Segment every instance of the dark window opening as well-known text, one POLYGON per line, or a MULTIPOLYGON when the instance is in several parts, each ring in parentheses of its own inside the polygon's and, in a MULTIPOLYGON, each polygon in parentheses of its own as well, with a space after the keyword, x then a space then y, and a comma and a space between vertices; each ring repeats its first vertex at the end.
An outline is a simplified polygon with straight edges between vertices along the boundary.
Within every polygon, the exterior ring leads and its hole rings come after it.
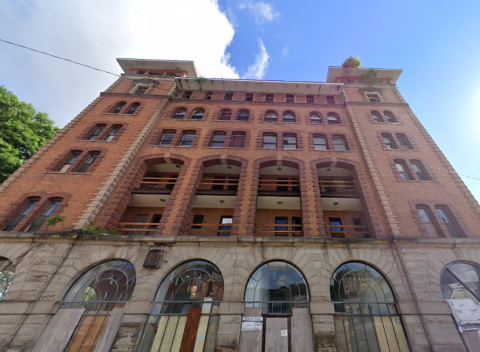
POLYGON ((379 96, 377 95, 379 94, 367 94, 367 99, 368 97, 369 102, 374 103, 380 103, 381 101, 379 96))
POLYGON ((41 214, 28 228, 26 232, 35 232, 39 230, 44 223, 47 217, 50 217, 56 209, 60 204, 62 200, 50 200, 47 206, 41 214))
POLYGON ((96 129, 95 130, 90 136, 88 139, 88 140, 92 141, 97 139, 97 138, 103 130, 105 127, 105 125, 97 125, 96 129))
POLYGON ((149 86, 138 86, 136 90, 135 89, 135 94, 142 95, 146 93, 149 88, 149 86))
POLYGON ((307 103, 314 103, 314 96, 312 95, 306 95, 306 99, 307 103))
POLYGON ((266 101, 269 102, 273 102, 274 100, 274 94, 266 94, 266 101))
POLYGON ((21 210, 9 223, 3 230, 4 231, 11 231, 22 221, 25 216, 29 214, 32 209, 38 204, 39 200, 35 199, 29 199, 22 209, 21 210))
MULTIPOLYGON (((160 214, 154 214, 152 218, 151 223, 157 224, 160 223, 161 219, 162 219, 162 215, 160 214)), ((155 234, 155 231, 149 231, 144 235, 149 236, 151 236, 155 234)), ((148 229, 157 229, 158 227, 158 225, 150 225, 149 224, 148 229)))
MULTIPOLYGON (((193 224, 202 224, 204 220, 204 215, 195 215, 193 220, 193 224)), ((197 225, 193 225, 192 224, 191 229, 202 229, 202 226, 197 225)))
POLYGON ((58 171, 59 172, 66 172, 77 159, 80 154, 79 152, 73 152, 69 157, 67 160, 61 167, 58 171))
POLYGON ((183 95, 183 99, 190 99, 193 93, 192 91, 185 91, 183 95))
POLYGON ((225 93, 224 101, 225 100, 232 100, 233 96, 233 93, 225 93))
POLYGON ((425 170, 422 164, 418 161, 412 161, 411 164, 414 171, 417 175, 420 180, 430 180, 430 178, 428 174, 425 170))
POLYGON ((206 96, 205 99, 207 100, 211 100, 213 95, 213 92, 209 91, 210 92, 206 92, 206 96))
POLYGON ((327 104, 335 104, 335 100, 333 96, 326 96, 327 104))
POLYGON ((100 155, 97 153, 91 153, 89 155, 85 161, 76 172, 81 173, 85 173, 90 167, 98 157, 100 155))
POLYGON ((212 190, 222 190, 224 189, 225 179, 226 179, 225 176, 215 176, 214 179, 213 183, 214 183, 211 187, 212 190))
POLYGON ((117 104, 112 112, 114 114, 118 114, 126 104, 127 103, 123 102, 117 104))
POLYGON ((247 93, 246 96, 246 101, 253 101, 253 94, 249 93, 247 93))
POLYGON ((294 95, 287 94, 286 97, 286 102, 293 103, 294 103, 294 95))
POLYGON ((222 225, 217 229, 222 230, 228 230, 226 231, 221 231, 217 233, 217 236, 228 236, 230 235, 231 227, 232 229, 233 217, 231 216, 221 216, 221 221, 220 219, 222 225))

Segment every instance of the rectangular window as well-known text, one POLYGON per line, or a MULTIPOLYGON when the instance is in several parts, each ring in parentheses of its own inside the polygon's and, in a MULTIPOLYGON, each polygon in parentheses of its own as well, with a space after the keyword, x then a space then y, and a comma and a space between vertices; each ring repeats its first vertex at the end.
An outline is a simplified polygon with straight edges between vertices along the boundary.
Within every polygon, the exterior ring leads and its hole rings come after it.
POLYGON ((269 102, 273 102, 274 100, 274 94, 266 94, 266 101, 269 102))
POLYGON ((97 158, 98 158, 99 154, 97 153, 91 153, 87 158, 85 161, 76 172, 81 173, 85 173, 97 158))
POLYGON ((424 170, 422 165, 418 162, 411 162, 412 167, 414 171, 417 175, 420 180, 430 180, 430 179, 427 174, 424 170))
POLYGON ((136 90, 135 89, 135 94, 137 94, 142 95, 146 93, 149 88, 149 86, 138 86, 136 90))
POLYGON ((246 96, 246 101, 253 101, 253 94, 251 93, 247 93, 246 96))
POLYGON ((29 214, 32 209, 37 205, 38 201, 39 200, 28 200, 24 207, 22 209, 10 222, 3 230, 4 231, 12 231, 21 221, 25 216, 29 214))
POLYGON ((286 97, 286 102, 293 103, 294 103, 294 95, 287 94, 286 97))
POLYGON ((109 133, 104 140, 108 142, 113 140, 117 133, 119 132, 120 128, 119 126, 114 126, 110 132, 109 133))
POLYGON ((306 95, 306 99, 307 103, 314 103, 314 96, 312 95, 306 95))
POLYGON ((211 91, 207 92, 206 91, 206 95, 205 99, 207 100, 211 100, 213 95, 213 92, 211 91))
MULTIPOLYGON (((202 224, 204 220, 204 215, 195 215, 193 220, 193 224, 202 224)), ((193 226, 192 224, 191 229, 202 229, 202 226, 194 225, 193 226)))
POLYGON ((103 125, 99 125, 101 126, 98 126, 88 139, 89 140, 91 141, 96 140, 96 139, 102 131, 103 130, 105 126, 103 125))
POLYGON ((327 140, 325 136, 314 136, 313 140, 314 142, 314 149, 317 150, 328 150, 327 144, 327 140))
POLYGON ((233 96, 233 93, 225 93, 224 101, 225 100, 232 100, 233 96))
POLYGON ((159 145, 168 146, 170 145, 175 135, 175 133, 174 131, 170 132, 164 132, 160 140, 159 145))
POLYGON ((397 139, 400 145, 400 148, 406 150, 413 149, 409 142, 407 138, 404 134, 396 134, 397 139))
POLYGON ((334 137, 333 140, 334 151, 348 151, 346 141, 344 137, 334 137))
POLYGON ((246 137, 246 133, 244 132, 233 132, 232 136, 231 143, 230 147, 243 148, 244 148, 245 141, 246 137))
POLYGON ((396 162, 395 165, 400 175, 401 179, 405 181, 406 180, 411 180, 411 179, 408 173, 404 164, 399 162, 396 162))
POLYGON ((186 132, 188 133, 184 133, 181 140, 179 145, 182 146, 191 146, 193 143, 195 137, 195 133, 194 133, 186 132))
POLYGON ((210 145, 210 147, 223 147, 225 142, 226 134, 223 132, 216 132, 215 134, 214 132, 210 145))
POLYGON ((335 100, 333 96, 326 96, 327 104, 335 104, 335 100))
POLYGON ((77 159, 80 154, 81 153, 75 152, 73 153, 72 153, 65 163, 58 171, 59 172, 67 172, 71 166, 77 159))
MULTIPOLYGON (((302 221, 301 217, 292 217, 292 224, 297 226, 293 226, 292 230, 295 231, 301 231, 303 230, 302 225, 302 221)), ((293 235, 294 236, 296 236, 295 232, 293 235)), ((301 232, 299 235, 301 236, 301 232)))
MULTIPOLYGON (((157 224, 161 221, 162 217, 162 215, 160 214, 155 214, 154 216, 153 214, 152 220, 149 222, 157 224)), ((149 231, 144 235, 149 236, 151 236, 155 234, 155 231, 149 231)), ((150 225, 149 224, 148 229, 157 229, 158 227, 158 225, 150 225)))
POLYGON ((394 149, 398 149, 392 138, 391 134, 382 134, 383 139, 387 149, 391 150, 394 149))
POLYGON ((441 208, 436 208, 436 210, 440 218, 446 227, 449 233, 452 237, 457 238, 461 237, 455 225, 450 219, 450 218, 447 213, 447 211, 441 208))
POLYGON ((190 99, 192 95, 192 91, 185 91, 183 95, 183 99, 190 99))
POLYGON ((427 231, 428 236, 434 238, 439 236, 437 229, 435 225, 432 221, 429 213, 426 208, 421 207, 417 207, 417 211, 427 231))
POLYGON ((342 221, 341 218, 329 218, 329 222, 331 235, 333 237, 345 237, 343 232, 343 228, 339 225, 342 225, 342 221), (334 233, 337 232, 341 232, 337 234, 334 233))
POLYGON ((264 134, 263 139, 263 143, 262 148, 267 149, 276 149, 277 147, 277 136, 273 134, 264 134))
POLYGON ((221 222, 219 223, 223 224, 217 229, 222 230, 228 230, 226 231, 222 231, 217 233, 217 236, 228 236, 230 235, 231 227, 232 229, 233 217, 231 216, 221 216, 221 222))
MULTIPOLYGON (((275 224, 278 226, 275 226, 275 231, 289 231, 287 226, 280 226, 283 225, 287 225, 288 223, 288 218, 286 217, 275 217, 275 224)), ((286 232, 276 232, 274 236, 278 236, 283 237, 288 236, 288 233, 286 232)))
POLYGON ((50 217, 58 206, 60 205, 61 201, 59 200, 53 200, 51 201, 50 201, 45 209, 37 219, 27 228, 26 232, 35 232, 39 230, 44 223, 47 217, 50 217))
POLYGON ((367 94, 367 99, 368 97, 369 102, 374 103, 379 103, 381 102, 380 98, 378 94, 367 94))
POLYGON ((295 135, 284 135, 283 138, 283 149, 297 149, 297 139, 295 135))
MULTIPOLYGON (((131 225, 130 229, 137 229, 141 230, 145 229, 144 224, 147 223, 149 216, 148 214, 137 214, 133 222, 136 223, 140 224, 138 225, 131 225)), ((129 235, 138 236, 142 235, 145 233, 142 231, 129 231, 128 233, 129 235)))

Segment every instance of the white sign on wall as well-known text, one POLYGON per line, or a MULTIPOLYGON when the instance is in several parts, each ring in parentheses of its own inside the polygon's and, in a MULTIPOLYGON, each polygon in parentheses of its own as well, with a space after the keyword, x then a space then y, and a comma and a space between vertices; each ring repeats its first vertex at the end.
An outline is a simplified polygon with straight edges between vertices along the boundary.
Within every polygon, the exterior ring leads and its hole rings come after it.
POLYGON ((245 320, 242 324, 241 330, 244 331, 262 331, 263 326, 263 322, 247 321, 245 323, 245 320))

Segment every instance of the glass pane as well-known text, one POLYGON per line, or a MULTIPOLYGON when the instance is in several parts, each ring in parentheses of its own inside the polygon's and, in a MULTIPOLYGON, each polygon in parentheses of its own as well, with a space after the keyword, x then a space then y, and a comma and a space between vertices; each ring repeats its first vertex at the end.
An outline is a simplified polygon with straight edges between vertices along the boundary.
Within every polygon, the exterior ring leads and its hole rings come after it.
POLYGON ((447 215, 443 210, 444 209, 436 208, 437 212, 439 216, 445 224, 451 223, 451 222, 447 215))
POLYGON ((423 223, 431 223, 431 221, 425 209, 421 208, 417 208, 418 213, 423 223))

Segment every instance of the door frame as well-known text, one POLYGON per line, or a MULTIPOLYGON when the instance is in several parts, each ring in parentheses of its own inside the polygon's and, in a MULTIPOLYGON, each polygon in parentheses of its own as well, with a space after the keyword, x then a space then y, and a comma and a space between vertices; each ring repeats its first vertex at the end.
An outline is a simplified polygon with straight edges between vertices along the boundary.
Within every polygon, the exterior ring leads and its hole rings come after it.
POLYGON ((266 324, 266 320, 269 318, 287 318, 288 340, 288 352, 292 352, 291 343, 291 322, 292 314, 262 314, 263 319, 262 340, 262 352, 270 352, 265 350, 265 344, 266 324))

